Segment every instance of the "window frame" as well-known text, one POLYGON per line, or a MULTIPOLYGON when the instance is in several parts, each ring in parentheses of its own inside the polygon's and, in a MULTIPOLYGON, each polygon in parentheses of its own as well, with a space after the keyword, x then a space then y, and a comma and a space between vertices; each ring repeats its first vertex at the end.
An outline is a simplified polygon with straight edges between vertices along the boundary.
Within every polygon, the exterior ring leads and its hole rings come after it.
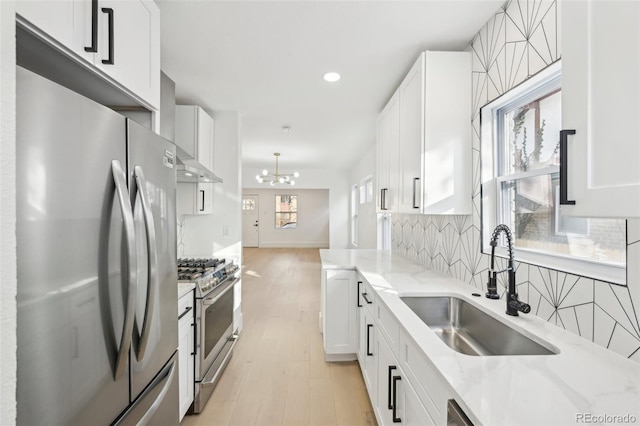
MULTIPOLYGON (((481 246, 481 254, 491 254, 490 238, 494 229, 502 218, 504 208, 498 195, 504 182, 524 178, 550 174, 559 172, 559 166, 552 166, 501 176, 500 171, 506 160, 502 141, 498 141, 498 133, 503 123, 499 112, 531 101, 558 86, 561 78, 561 61, 559 60, 493 101, 480 108, 480 156, 481 202, 480 210, 481 224, 480 228, 481 246)), ((613 283, 626 285, 626 265, 620 265, 589 259, 584 259, 528 248, 514 247, 514 257, 518 261, 551 269, 613 283)), ((508 258, 505 240, 504 235, 495 250, 496 255, 502 258, 508 258)))
POLYGON ((360 189, 358 184, 353 184, 351 191, 351 201, 350 199, 351 207, 351 221, 351 244, 355 247, 357 247, 358 241, 358 211, 360 202, 359 201, 360 189))

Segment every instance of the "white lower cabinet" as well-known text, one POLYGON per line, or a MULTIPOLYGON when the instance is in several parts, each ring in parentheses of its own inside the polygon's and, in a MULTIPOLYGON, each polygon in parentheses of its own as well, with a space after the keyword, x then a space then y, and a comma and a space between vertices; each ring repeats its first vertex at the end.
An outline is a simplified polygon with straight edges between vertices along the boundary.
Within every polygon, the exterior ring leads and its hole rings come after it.
POLYGON ((321 280, 321 300, 323 340, 326 361, 340 361, 355 360, 358 344, 358 314, 357 310, 359 297, 355 270, 323 270, 321 280))
POLYGON ((406 425, 429 426, 436 424, 422 404, 411 384, 384 338, 380 336, 377 340, 376 346, 378 357, 378 368, 377 373, 378 377, 377 396, 374 407, 378 421, 382 425, 402 424, 406 425))
POLYGON ((374 396, 377 392, 377 352, 376 348, 377 334, 377 330, 370 310, 364 305, 359 311, 359 335, 358 358, 365 383, 371 399, 374 400, 374 396))
POLYGON ((180 421, 184 416, 194 401, 194 382, 195 378, 194 373, 194 355, 195 337, 193 327, 194 323, 193 300, 194 296, 192 290, 179 299, 178 304, 179 320, 179 345, 178 349, 179 355, 179 395, 180 421))

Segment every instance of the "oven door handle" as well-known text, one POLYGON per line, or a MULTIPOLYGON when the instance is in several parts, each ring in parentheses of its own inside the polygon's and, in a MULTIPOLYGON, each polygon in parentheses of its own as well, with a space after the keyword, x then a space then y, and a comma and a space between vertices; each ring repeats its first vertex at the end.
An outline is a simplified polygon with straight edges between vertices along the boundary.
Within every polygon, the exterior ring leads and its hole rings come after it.
POLYGON ((228 284, 226 288, 225 288, 219 293, 215 296, 210 298, 207 298, 203 299, 203 305, 206 306, 210 306, 214 304, 225 294, 231 289, 233 288, 236 283, 241 279, 236 277, 233 281, 228 284))
POLYGON ((144 315, 141 328, 136 317, 136 331, 141 330, 138 335, 134 336, 136 359, 141 362, 144 357, 151 330, 151 325, 155 302, 156 299, 155 294, 158 287, 157 276, 157 251, 155 226, 150 204, 146 190, 146 182, 141 166, 134 166, 134 173, 137 191, 136 197, 140 197, 147 239, 147 268, 148 272, 147 279, 147 288, 144 315))
POLYGON ((201 381, 200 384, 203 385, 211 385, 216 383, 219 376, 223 370, 222 366, 226 365, 232 355, 232 351, 236 344, 239 336, 237 334, 233 334, 227 338, 227 342, 231 345, 227 351, 219 367, 211 379, 201 381))

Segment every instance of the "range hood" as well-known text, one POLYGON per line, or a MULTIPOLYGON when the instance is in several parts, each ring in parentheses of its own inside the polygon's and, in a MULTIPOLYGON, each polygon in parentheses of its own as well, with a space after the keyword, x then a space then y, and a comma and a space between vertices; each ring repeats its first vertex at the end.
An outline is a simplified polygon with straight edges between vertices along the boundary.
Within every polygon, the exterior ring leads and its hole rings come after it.
POLYGON ((219 177, 196 160, 180 147, 176 145, 176 155, 177 159, 176 164, 177 182, 184 183, 222 183, 223 179, 219 177))

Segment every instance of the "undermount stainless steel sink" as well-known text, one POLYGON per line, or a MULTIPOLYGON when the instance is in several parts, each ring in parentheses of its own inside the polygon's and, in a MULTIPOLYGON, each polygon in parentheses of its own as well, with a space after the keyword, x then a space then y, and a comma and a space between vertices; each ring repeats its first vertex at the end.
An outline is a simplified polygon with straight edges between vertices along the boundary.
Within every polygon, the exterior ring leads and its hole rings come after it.
POLYGON ((471 355, 550 355, 557 354, 558 350, 551 345, 535 341, 501 322, 462 299, 454 297, 401 297, 402 301, 451 348, 460 353, 471 355))

